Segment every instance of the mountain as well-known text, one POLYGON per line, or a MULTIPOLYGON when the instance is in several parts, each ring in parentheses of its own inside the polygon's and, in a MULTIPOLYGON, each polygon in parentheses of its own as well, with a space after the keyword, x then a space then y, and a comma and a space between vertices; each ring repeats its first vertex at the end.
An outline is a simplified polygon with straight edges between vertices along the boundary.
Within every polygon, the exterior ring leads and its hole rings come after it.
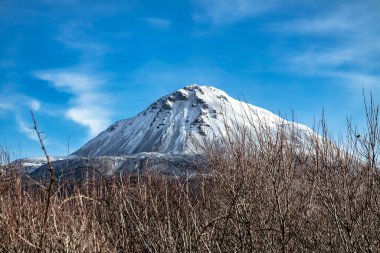
MULTIPOLYGON (((52 162, 57 178, 84 178, 90 174, 103 176, 117 174, 130 174, 135 175, 148 170, 164 175, 181 176, 191 174, 208 162, 199 145, 206 141, 218 141, 225 138, 234 138, 240 133, 252 132, 255 139, 255 131, 259 129, 257 134, 261 134, 260 128, 264 125, 274 133, 283 127, 296 129, 301 142, 307 140, 306 136, 315 134, 311 129, 303 125, 288 121, 266 110, 232 98, 223 91, 210 86, 189 85, 157 100, 146 109, 133 118, 121 120, 116 122, 71 155, 65 158, 59 157, 52 158, 52 162)), ((50 178, 45 159, 22 159, 12 162, 14 166, 22 169, 34 179, 50 178)))
POLYGON ((122 156, 147 152, 152 152, 161 154, 186 155, 197 153, 197 144, 204 139, 215 139, 227 137, 226 129, 231 127, 251 129, 263 123, 271 129, 275 130, 280 125, 296 126, 299 130, 307 134, 313 131, 305 126, 287 121, 276 115, 266 110, 232 98, 223 91, 210 86, 189 85, 159 99, 135 117, 118 121, 72 154, 78 157, 122 156))

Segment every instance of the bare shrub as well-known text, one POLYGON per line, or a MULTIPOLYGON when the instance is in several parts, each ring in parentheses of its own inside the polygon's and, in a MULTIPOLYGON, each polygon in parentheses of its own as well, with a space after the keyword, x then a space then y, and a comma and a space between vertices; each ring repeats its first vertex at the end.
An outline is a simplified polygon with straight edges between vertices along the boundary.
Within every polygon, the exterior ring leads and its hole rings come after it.
POLYGON ((320 135, 311 133, 307 136, 293 124, 278 124, 276 128, 263 122, 257 126, 251 112, 246 112, 248 124, 246 128, 226 124, 227 138, 211 141, 205 141, 202 147, 208 162, 198 169, 198 173, 182 177, 162 176, 148 172, 140 175, 130 176, 94 177, 95 173, 90 173, 81 181, 61 181, 55 185, 50 198, 48 190, 49 182, 33 182, 10 167, 7 153, 2 149, 0 155, 3 159, 1 170, 9 172, 0 174, 0 250, 4 252, 227 252, 380 252, 380 186, 378 157, 380 140, 378 107, 371 100, 366 109, 368 127, 366 132, 360 132, 349 124, 349 136, 343 141, 333 141, 322 119, 320 135), (47 197, 51 199, 46 225, 44 219, 47 197), (44 243, 39 243, 43 232, 44 243))

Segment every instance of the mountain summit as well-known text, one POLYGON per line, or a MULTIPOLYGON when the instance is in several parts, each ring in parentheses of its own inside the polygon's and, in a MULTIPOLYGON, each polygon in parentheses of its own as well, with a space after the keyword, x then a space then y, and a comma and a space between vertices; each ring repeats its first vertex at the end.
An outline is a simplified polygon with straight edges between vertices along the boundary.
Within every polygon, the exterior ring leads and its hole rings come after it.
MULTIPOLYGON (((230 126, 237 126, 252 127, 256 124, 262 123, 274 129, 280 124, 293 124, 266 110, 235 99, 229 96, 223 91, 210 86, 189 85, 157 100, 146 109, 135 117, 118 121, 111 126, 74 153, 73 155, 85 157, 110 156, 120 156, 148 152, 167 154, 194 154, 194 143, 205 138, 216 138, 226 136, 226 128, 230 126)), ((312 131, 305 126, 296 124, 298 128, 304 131, 312 131)))

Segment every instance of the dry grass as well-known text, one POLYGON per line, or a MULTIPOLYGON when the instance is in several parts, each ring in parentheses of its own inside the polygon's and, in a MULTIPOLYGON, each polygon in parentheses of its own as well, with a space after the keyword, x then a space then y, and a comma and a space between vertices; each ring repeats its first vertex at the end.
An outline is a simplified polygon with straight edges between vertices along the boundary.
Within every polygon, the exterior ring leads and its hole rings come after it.
MULTIPOLYGON (((7 165, 3 165, 0 186, 0 252, 254 252, 380 252, 380 177, 378 165, 380 137, 378 108, 371 103, 367 109, 368 123, 368 132, 359 134, 350 127, 350 135, 339 145, 329 139, 324 122, 322 125, 322 138, 311 135, 302 143, 297 129, 280 127, 275 132, 268 129, 264 124, 252 134, 242 129, 233 133, 225 140, 203 145, 208 161, 207 167, 199 168, 199 173, 186 178, 165 177, 147 173, 138 177, 87 178, 79 182, 63 182, 54 184, 47 222, 44 226, 44 217, 48 193, 46 189, 23 177, 7 165)), ((49 186, 48 182, 40 182, 49 186)))

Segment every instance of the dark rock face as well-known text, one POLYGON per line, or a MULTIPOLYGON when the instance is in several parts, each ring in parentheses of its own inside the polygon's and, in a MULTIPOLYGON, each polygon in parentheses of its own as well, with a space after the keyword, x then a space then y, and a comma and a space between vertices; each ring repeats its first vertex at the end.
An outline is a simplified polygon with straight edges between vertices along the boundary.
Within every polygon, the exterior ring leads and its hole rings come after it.
MULTIPOLYGON (((161 175, 176 176, 183 176, 190 173, 194 173, 196 169, 200 167, 205 162, 203 156, 171 155, 165 155, 150 153, 146 153, 133 156, 128 156, 114 157, 110 156, 91 158, 72 158, 65 160, 60 160, 52 162, 55 171, 55 175, 58 180, 63 180, 69 178, 83 179, 88 176, 103 177, 107 177, 117 175, 135 175, 147 172, 158 173, 161 175)), ((49 172, 47 164, 44 164, 30 173, 30 176, 35 179, 49 179, 49 172)))

